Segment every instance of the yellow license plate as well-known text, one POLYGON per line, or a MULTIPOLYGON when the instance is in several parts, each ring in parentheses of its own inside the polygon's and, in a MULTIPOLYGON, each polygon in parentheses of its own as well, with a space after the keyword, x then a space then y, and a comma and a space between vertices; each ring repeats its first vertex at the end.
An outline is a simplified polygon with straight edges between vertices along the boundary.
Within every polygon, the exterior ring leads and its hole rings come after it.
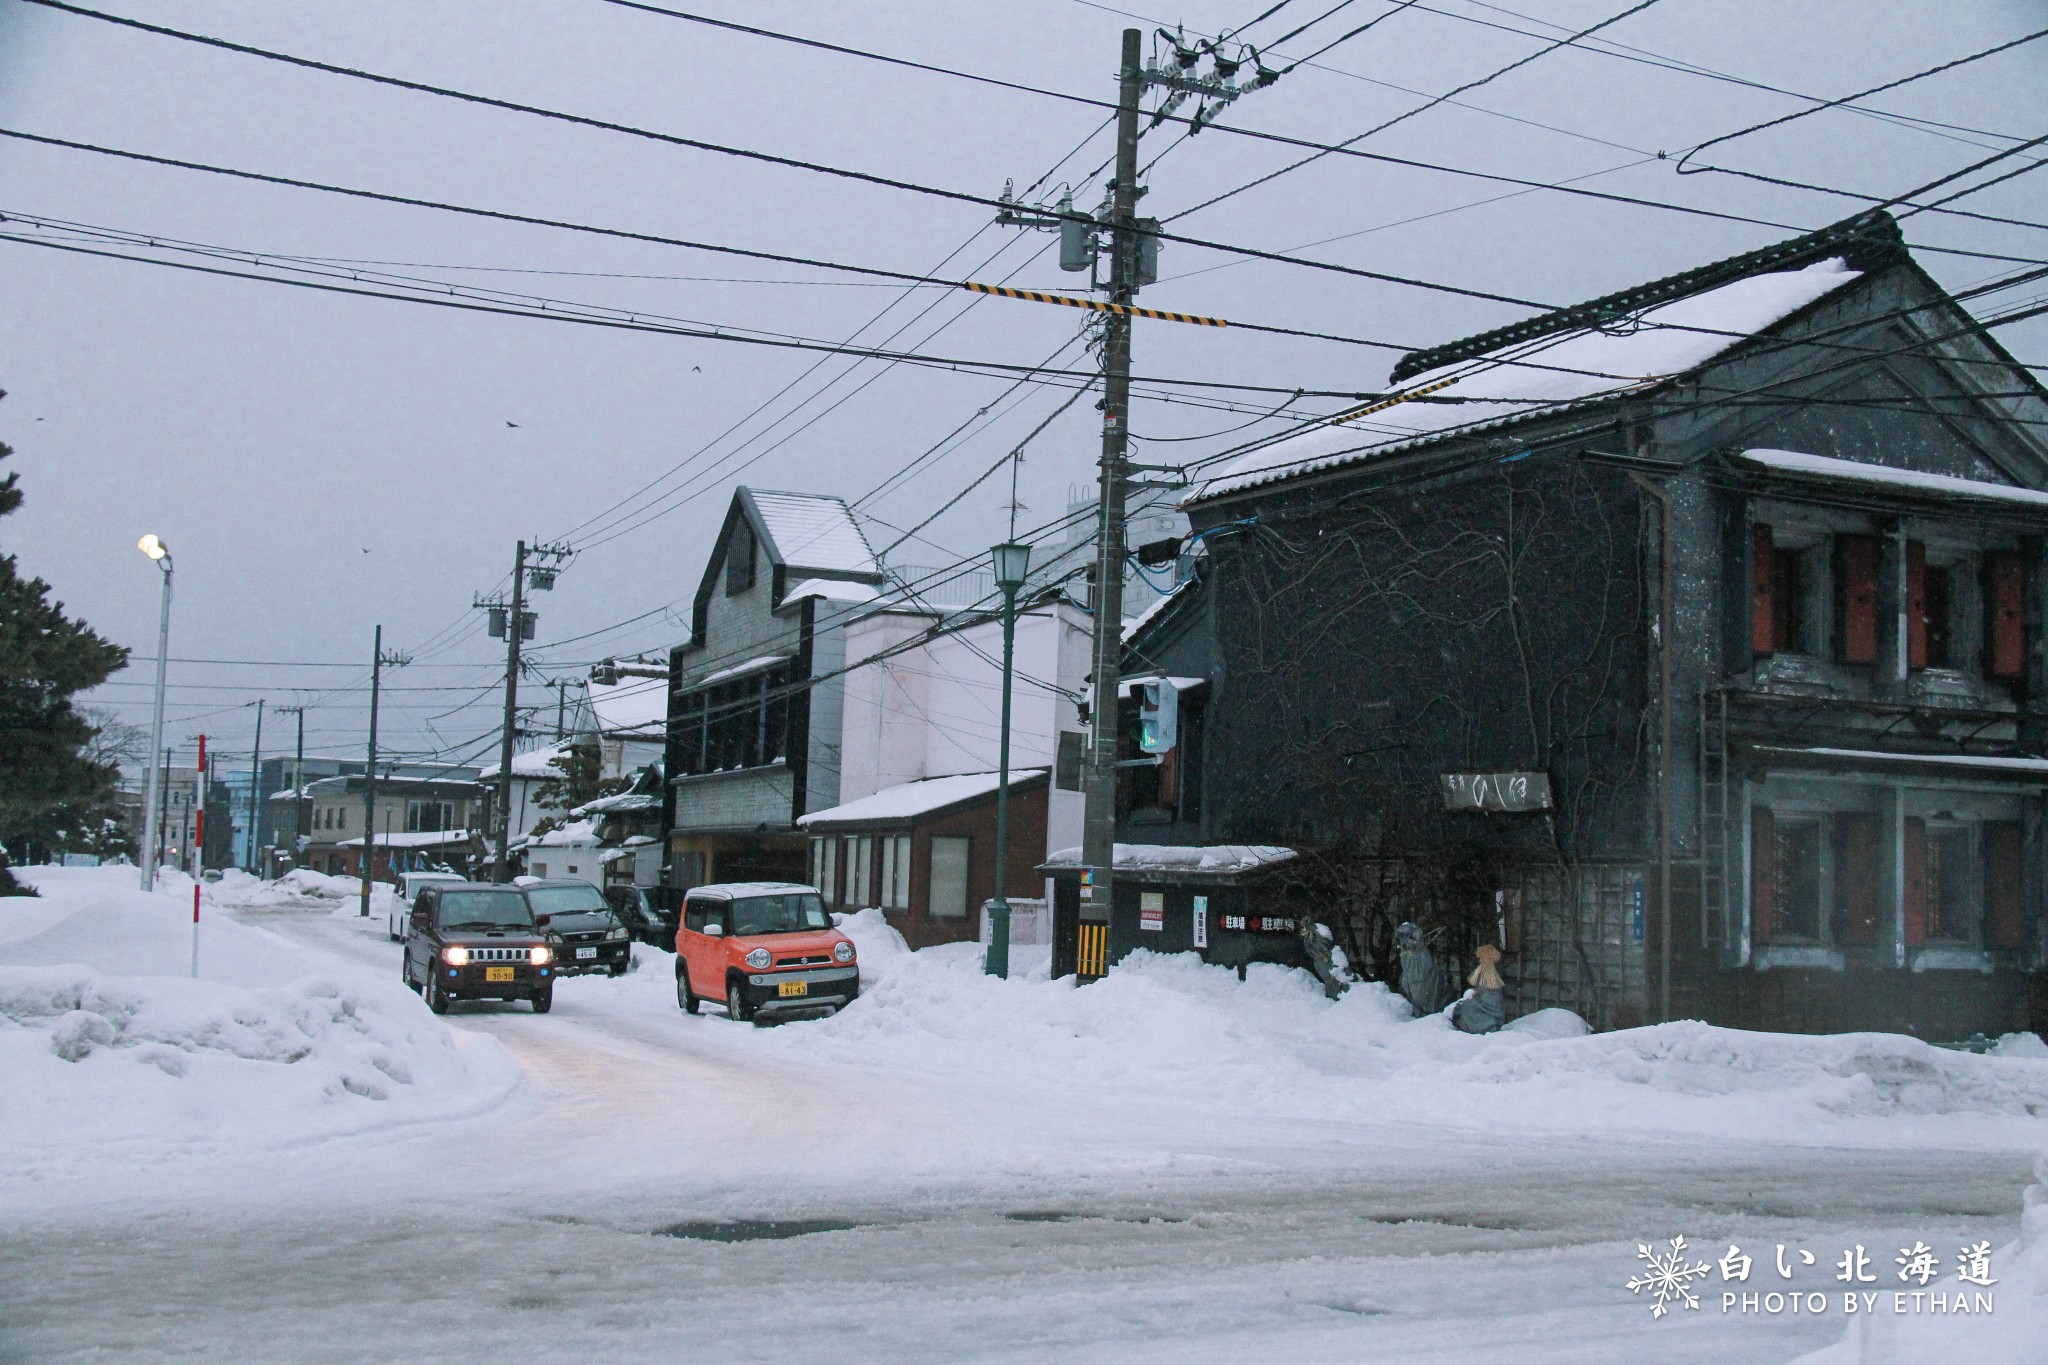
POLYGON ((487 983, 510 982, 515 979, 515 969, 510 966, 487 966, 485 970, 485 978, 487 983))
POLYGON ((778 994, 782 997, 799 997, 807 995, 808 983, 803 981, 778 982, 778 994))

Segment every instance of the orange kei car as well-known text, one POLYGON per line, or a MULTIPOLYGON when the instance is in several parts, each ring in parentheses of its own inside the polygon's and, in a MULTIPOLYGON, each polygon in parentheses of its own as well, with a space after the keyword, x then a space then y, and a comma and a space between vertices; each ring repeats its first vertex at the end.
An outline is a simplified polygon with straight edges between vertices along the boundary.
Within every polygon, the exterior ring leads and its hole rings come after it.
POLYGON ((792 883, 750 882, 699 886, 688 892, 676 936, 676 988, 679 1007, 694 1015, 703 1001, 723 1002, 728 1016, 735 1021, 750 1020, 758 1024, 802 1013, 833 1012, 858 998, 859 974, 853 942, 835 928, 816 888, 792 883))

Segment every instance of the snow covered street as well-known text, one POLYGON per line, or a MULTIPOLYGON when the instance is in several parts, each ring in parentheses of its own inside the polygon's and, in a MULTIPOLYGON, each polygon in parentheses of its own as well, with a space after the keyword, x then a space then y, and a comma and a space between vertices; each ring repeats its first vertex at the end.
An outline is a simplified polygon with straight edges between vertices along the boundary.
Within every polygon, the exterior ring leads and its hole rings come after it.
MULTIPOLYGON (((446 1069, 369 1097, 343 1087, 320 1102, 304 1086, 248 1102, 265 1124, 150 1140, 120 1127, 118 1096, 103 1103, 104 1141, 76 1123, 54 1144, 18 1120, 0 1176, 0 1359, 461 1360, 498 1350, 532 1359, 720 1358, 1520 1361, 1781 1361, 1840 1339, 1842 1315, 1720 1313, 1718 1276, 1700 1286, 1703 1308, 1658 1319, 1623 1285, 1640 1267, 1636 1246, 1680 1236, 1709 1261, 1737 1242, 1767 1270, 1776 1245, 1818 1253, 1798 1287, 1832 1292, 1832 1259, 1860 1243, 1888 1270, 1892 1247, 2012 1241, 2032 1152, 2048 1146, 2048 1119, 2025 1113, 2048 1060, 1941 1054, 1948 1076, 1901 1044, 1888 1114, 1869 1099, 1877 1043, 1827 1073, 1843 1090, 1797 1079, 1800 1048, 1845 1048, 1843 1039, 1783 1040, 1743 1053, 1728 1038, 1531 1037, 1430 1064, 1425 1087, 1404 1051, 1468 1045, 1425 1021, 1372 1024, 1362 990, 1334 1007, 1288 981, 1171 964, 1059 997, 1046 981, 982 986, 937 952, 893 959, 863 936, 863 960, 879 978, 843 1017, 758 1030, 675 1009, 666 954, 644 949, 628 978, 565 980, 550 1016, 516 1005, 457 1005, 446 1069), (1149 1021, 1134 1033, 1118 991, 1145 992, 1149 1021), (1175 1070, 1182 1045, 1214 1061, 1208 1073, 1175 1070), (1418 1088, 1442 1095, 1443 1121, 1426 1122, 1418 1088)), ((286 959, 348 1000, 391 1056, 441 1056, 437 1022, 398 982, 398 947, 334 899, 273 897, 206 920, 202 965, 230 978, 286 959)), ((45 900, 12 903, 0 939, 0 980, 41 972, 58 941, 120 988, 156 1000, 183 957, 149 975, 142 955, 182 944, 185 899, 101 893, 75 873, 41 875, 45 900), (126 916, 121 944, 93 948, 92 916, 126 916)), ((104 1067, 167 1077, 123 1037, 78 1061, 25 1062, 34 1018, 1 1031, 17 1104, 104 1067)), ((248 1077, 330 1065, 320 1041, 295 1064, 236 1057, 215 1103, 251 1094, 248 1077)), ((237 981, 234 1007, 247 1013, 259 991, 237 981)))

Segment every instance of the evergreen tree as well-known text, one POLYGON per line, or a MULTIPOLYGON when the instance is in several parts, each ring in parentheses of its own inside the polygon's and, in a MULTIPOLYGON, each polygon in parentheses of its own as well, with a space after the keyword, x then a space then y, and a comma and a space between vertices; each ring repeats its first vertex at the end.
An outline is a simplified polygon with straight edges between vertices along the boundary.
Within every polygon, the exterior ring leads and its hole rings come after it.
MULTIPOLYGON (((48 857, 66 843, 105 845, 104 822, 110 812, 119 765, 88 755, 98 730, 72 706, 72 696, 101 683, 126 664, 127 650, 102 638, 82 622, 68 617, 44 580, 21 577, 14 555, 0 556, 0 841, 21 857, 48 857)), ((23 502, 16 473, 0 478, 0 517, 14 512, 23 502)), ((0 895, 24 893, 4 869, 0 867, 0 895)), ((11 449, 0 444, 0 461, 12 455, 11 449)))
POLYGON ((569 812, 590 801, 626 790, 632 785, 632 777, 602 778, 602 753, 596 744, 575 744, 561 751, 550 764, 561 776, 547 778, 534 788, 533 803, 541 808, 562 813, 546 817, 537 823, 531 833, 535 838, 569 824, 569 812))

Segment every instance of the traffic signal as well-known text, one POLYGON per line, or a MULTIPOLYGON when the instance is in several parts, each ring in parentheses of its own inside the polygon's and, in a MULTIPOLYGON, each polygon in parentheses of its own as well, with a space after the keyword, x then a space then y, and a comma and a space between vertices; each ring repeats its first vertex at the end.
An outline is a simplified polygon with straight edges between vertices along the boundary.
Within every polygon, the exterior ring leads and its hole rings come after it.
POLYGON ((1139 687, 1140 719, 1139 747, 1145 754, 1164 754, 1175 746, 1177 738, 1178 689, 1170 679, 1157 679, 1143 682, 1139 687))

